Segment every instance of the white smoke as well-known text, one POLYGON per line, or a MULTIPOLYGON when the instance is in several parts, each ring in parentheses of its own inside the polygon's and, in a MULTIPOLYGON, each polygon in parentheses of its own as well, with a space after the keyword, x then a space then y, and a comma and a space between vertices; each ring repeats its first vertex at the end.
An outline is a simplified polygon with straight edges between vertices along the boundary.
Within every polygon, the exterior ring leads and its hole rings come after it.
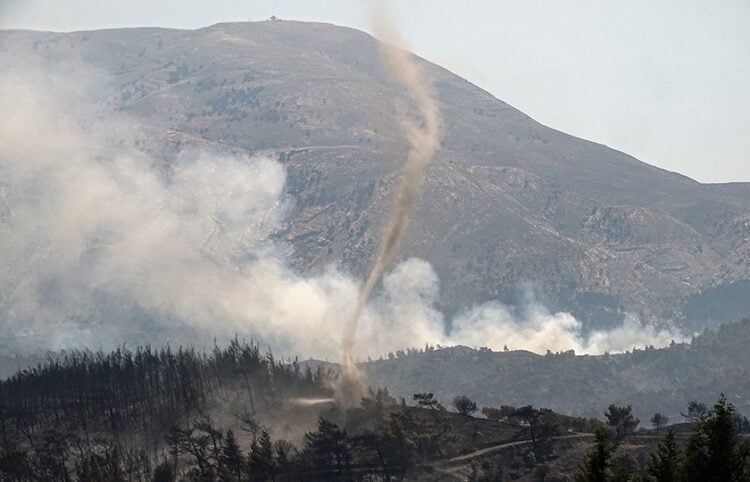
MULTIPOLYGON (((41 73, 3 77, 0 81, 0 219, 0 336, 46 348, 114 345, 137 333, 158 343, 174 337, 187 342, 235 334, 258 337, 286 354, 341 359, 340 337, 356 305, 362 282, 332 266, 316 276, 303 276, 287 266, 288 247, 274 237, 289 211, 284 168, 273 159, 204 152, 186 152, 171 161, 170 174, 159 174, 154 160, 133 149, 102 141, 94 126, 97 110, 41 73)), ((434 307, 439 294, 439 280, 427 260, 408 259, 385 274, 382 287, 367 304, 357 336, 358 355, 376 357, 390 351, 411 346, 461 344, 537 351, 574 349, 581 353, 615 352, 646 344, 663 345, 682 336, 645 327, 632 319, 612 332, 581 336, 581 324, 567 313, 551 313, 532 300, 519 311, 493 301, 468 310, 453 320, 451 333, 446 333, 444 316, 434 307)), ((125 119, 106 126, 111 138, 132 133, 133 123, 125 119)))
POLYGON ((541 304, 531 303, 524 306, 521 315, 516 314, 512 308, 494 301, 483 304, 454 319, 450 342, 472 346, 486 346, 495 350, 506 346, 510 349, 523 349, 538 353, 543 353, 548 350, 555 352, 573 350, 579 354, 596 354, 624 352, 635 347, 643 348, 644 345, 665 346, 673 341, 685 341, 685 336, 677 330, 664 328, 660 329, 642 324, 637 318, 628 315, 622 324, 608 331, 594 331, 584 336, 583 324, 569 313, 562 312, 552 313, 541 304))

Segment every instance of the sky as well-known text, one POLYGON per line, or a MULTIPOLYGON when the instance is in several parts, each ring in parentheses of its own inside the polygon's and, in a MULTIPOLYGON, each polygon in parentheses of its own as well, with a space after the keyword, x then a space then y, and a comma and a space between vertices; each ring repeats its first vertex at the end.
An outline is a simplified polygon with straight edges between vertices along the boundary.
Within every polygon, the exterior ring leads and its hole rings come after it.
MULTIPOLYGON (((697 1, 693 0, 642 1, 504 0, 392 0, 393 15, 412 51, 467 79, 548 126, 626 152, 643 161, 706 182, 750 181, 750 0, 697 1)), ((155 0, 0 0, 0 29, 24 29, 68 31, 141 26, 154 26, 191 29, 226 21, 264 20, 274 15, 282 19, 330 22, 370 31, 368 3, 362 0, 257 0, 253 1, 155 0)))

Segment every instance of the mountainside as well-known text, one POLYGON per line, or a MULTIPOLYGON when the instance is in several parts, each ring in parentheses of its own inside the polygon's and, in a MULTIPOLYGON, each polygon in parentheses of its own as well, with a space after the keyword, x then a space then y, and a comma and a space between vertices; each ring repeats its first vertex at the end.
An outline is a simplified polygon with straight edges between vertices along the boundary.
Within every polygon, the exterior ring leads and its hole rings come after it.
MULTIPOLYGON (((538 296, 551 308, 568 310, 595 327, 634 312, 649 321, 676 321, 697 327, 750 314, 750 184, 707 185, 651 166, 612 149, 547 128, 493 96, 440 67, 420 60, 441 106, 444 123, 443 144, 427 173, 422 197, 399 257, 417 256, 432 263, 441 280, 441 307, 451 312, 492 299, 517 303, 522 283, 533 282, 538 296)), ((374 255, 406 147, 394 118, 395 109, 410 110, 408 99, 382 69, 376 40, 362 32, 325 24, 271 21, 221 24, 193 31, 151 28, 108 30, 64 34, 18 31, 0 31, 0 65, 11 74, 27 62, 45 62, 69 72, 97 71, 102 77, 84 82, 94 84, 95 102, 107 113, 127 114, 134 121, 129 131, 109 133, 160 159, 165 173, 178 152, 193 147, 275 155, 288 170, 288 194, 296 200, 285 229, 275 236, 293 246, 292 265, 301 272, 311 272, 333 262, 358 275, 366 272, 374 255)), ((0 188, 0 220, 3 210, 0 188)))

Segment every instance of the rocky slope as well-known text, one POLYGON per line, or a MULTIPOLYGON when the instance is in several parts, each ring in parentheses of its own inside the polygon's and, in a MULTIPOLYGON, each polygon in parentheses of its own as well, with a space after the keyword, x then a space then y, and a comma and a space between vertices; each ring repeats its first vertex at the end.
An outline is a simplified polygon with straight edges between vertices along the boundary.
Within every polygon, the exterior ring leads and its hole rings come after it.
MULTIPOLYGON (((594 326, 608 323, 631 311, 650 321, 674 321, 695 327, 750 314, 750 184, 705 185, 654 167, 619 152, 545 127, 502 101, 440 67, 420 60, 442 107, 444 134, 440 151, 428 171, 423 196, 399 256, 417 256, 432 262, 442 281, 441 304, 449 313, 488 299, 516 302, 523 282, 534 282, 538 296, 553 309, 569 310, 594 326)), ((288 192, 296 201, 286 230, 278 235, 294 247, 293 266, 304 272, 334 262, 355 273, 365 273, 374 254, 405 145, 394 119, 395 110, 411 108, 404 94, 386 75, 380 63, 377 41, 362 32, 325 24, 271 21, 221 24, 193 31, 150 28, 94 31, 64 34, 20 31, 0 31, 0 64, 11 73, 30 58, 70 72, 96 72, 94 99, 105 113, 127 114, 134 122, 131 130, 113 134, 162 160, 165 171, 178 152, 187 146, 276 155, 289 170, 288 192)))

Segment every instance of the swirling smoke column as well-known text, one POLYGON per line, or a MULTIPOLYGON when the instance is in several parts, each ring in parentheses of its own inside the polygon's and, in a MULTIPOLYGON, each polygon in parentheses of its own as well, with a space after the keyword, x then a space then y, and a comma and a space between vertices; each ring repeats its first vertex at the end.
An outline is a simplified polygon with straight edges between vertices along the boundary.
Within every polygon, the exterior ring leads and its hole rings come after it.
POLYGON ((401 130, 410 147, 403 169, 401 182, 395 193, 392 211, 382 239, 379 251, 367 280, 359 296, 354 314, 344 333, 343 346, 342 374, 337 387, 336 399, 341 406, 356 406, 366 393, 366 386, 363 375, 357 367, 353 357, 357 328, 366 303, 385 269, 392 259, 405 230, 421 189, 425 169, 435 155, 440 143, 441 118, 438 105, 432 96, 431 90, 414 58, 408 51, 403 40, 390 15, 389 9, 380 2, 371 1, 372 29, 381 42, 381 56, 390 75, 405 88, 407 94, 417 107, 419 114, 418 118, 403 116, 399 120, 401 130))

